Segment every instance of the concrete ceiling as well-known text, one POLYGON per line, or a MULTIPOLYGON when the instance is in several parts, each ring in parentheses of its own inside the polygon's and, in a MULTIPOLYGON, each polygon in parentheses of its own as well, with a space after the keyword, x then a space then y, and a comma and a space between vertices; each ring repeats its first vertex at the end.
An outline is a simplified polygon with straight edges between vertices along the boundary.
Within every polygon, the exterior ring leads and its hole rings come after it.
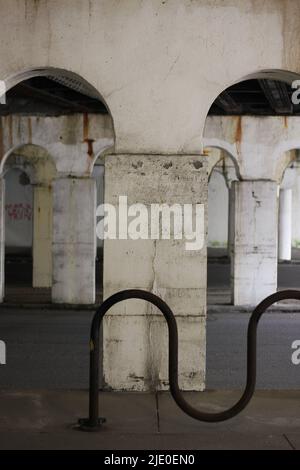
POLYGON ((280 81, 260 79, 262 80, 249 80, 241 82, 232 86, 222 93, 214 102, 210 109, 209 114, 214 115, 264 115, 268 116, 281 115, 300 115, 300 105, 293 105, 291 97, 294 91, 289 84, 280 81))

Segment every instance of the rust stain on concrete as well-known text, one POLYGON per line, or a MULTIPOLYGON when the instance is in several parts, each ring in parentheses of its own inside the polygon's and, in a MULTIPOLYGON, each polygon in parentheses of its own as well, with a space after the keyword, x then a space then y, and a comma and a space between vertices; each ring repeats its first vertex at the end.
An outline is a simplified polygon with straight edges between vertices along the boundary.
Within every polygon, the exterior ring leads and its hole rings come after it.
POLYGON ((84 113, 83 116, 83 141, 85 141, 85 142, 89 140, 89 118, 88 113, 84 113))
POLYGON ((29 116, 27 121, 28 129, 28 142, 31 143, 32 143, 32 126, 31 119, 29 116))
POLYGON ((239 116, 237 118, 237 123, 235 137, 236 146, 238 155, 240 155, 241 151, 242 132, 242 118, 243 117, 239 116))

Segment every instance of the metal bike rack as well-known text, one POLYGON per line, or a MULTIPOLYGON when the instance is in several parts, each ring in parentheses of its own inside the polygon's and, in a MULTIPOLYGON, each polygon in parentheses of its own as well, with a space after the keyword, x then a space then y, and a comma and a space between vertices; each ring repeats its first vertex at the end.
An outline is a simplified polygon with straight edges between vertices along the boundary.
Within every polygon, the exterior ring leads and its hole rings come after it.
POLYGON ((142 299, 147 301, 156 306, 163 314, 168 326, 169 338, 169 381, 171 394, 178 406, 187 414, 196 420, 207 422, 217 422, 224 421, 233 417, 241 412, 248 404, 255 390, 256 378, 256 350, 257 328, 260 319, 264 312, 273 304, 279 301, 289 299, 300 300, 300 291, 292 290, 286 290, 275 293, 263 300, 254 310, 249 321, 247 336, 247 378, 245 390, 237 403, 228 409, 221 412, 213 413, 202 412, 196 409, 186 402, 179 388, 178 381, 178 331, 175 316, 167 304, 161 299, 152 293, 146 291, 133 289, 119 292, 106 299, 98 309, 93 319, 91 329, 90 352, 90 378, 89 401, 89 418, 79 420, 80 429, 84 431, 97 431, 101 429, 102 425, 105 421, 105 418, 99 418, 99 405, 98 401, 99 387, 99 365, 100 359, 99 332, 103 317, 112 306, 122 301, 129 299, 142 299))

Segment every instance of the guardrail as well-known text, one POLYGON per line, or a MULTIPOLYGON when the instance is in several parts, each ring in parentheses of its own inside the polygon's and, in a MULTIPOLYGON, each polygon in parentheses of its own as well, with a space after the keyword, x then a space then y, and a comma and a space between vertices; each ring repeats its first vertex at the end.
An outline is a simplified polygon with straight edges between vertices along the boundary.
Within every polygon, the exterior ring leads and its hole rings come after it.
POLYGON ((236 404, 226 410, 215 413, 209 413, 200 411, 190 405, 184 398, 179 388, 178 381, 178 332, 176 320, 172 311, 164 301, 154 294, 143 290, 136 290, 132 289, 118 292, 105 300, 96 312, 92 322, 91 330, 90 349, 90 378, 89 401, 89 418, 79 420, 80 429, 84 431, 96 431, 100 430, 106 418, 99 418, 99 367, 100 357, 99 332, 103 317, 112 306, 122 301, 129 299, 140 299, 145 300, 156 306, 164 316, 168 326, 169 340, 169 381, 171 394, 178 406, 188 415, 197 420, 207 422, 217 422, 224 421, 233 417, 240 413, 248 404, 255 390, 256 378, 256 351, 257 329, 259 321, 264 312, 273 304, 279 301, 290 299, 296 300, 300 300, 300 291, 294 290, 287 290, 278 292, 271 295, 262 301, 254 310, 249 320, 247 338, 247 377, 246 386, 242 395, 236 404))

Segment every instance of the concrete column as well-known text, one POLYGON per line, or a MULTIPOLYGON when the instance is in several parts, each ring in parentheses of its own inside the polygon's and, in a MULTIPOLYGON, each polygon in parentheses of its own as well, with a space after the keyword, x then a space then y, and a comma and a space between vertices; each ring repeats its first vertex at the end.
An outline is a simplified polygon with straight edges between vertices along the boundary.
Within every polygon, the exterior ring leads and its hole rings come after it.
POLYGON ((292 187, 292 246, 295 247, 300 248, 300 164, 297 164, 294 170, 296 174, 294 183, 292 187))
POLYGON ((5 179, 0 177, 0 302, 3 302, 5 293, 5 272, 4 268, 5 264, 4 265, 5 259, 5 179))
POLYGON ((233 250, 234 236, 234 193, 233 184, 231 184, 231 185, 228 189, 229 194, 228 201, 228 246, 227 250, 229 258, 231 258, 232 252, 233 250))
POLYGON ((52 186, 50 185, 40 185, 34 186, 33 204, 34 208, 33 231, 33 287, 51 287, 52 283, 52 186))
MULTIPOLYGON (((169 239, 121 239, 104 241, 104 298, 122 289, 135 288, 143 289, 153 292, 165 300, 173 310, 177 320, 179 331, 179 385, 186 390, 203 390, 205 380, 206 296, 206 271, 207 267, 206 244, 207 220, 207 172, 205 159, 194 156, 120 155, 107 157, 105 168, 105 202, 112 204, 119 210, 119 196, 127 196, 128 205, 142 202, 150 212, 150 204, 204 204, 205 210, 201 228, 197 231, 204 239, 203 249, 196 251, 186 251, 185 240, 174 239, 174 231, 169 239)), ((103 350, 104 384, 108 387, 121 390, 148 390, 153 388, 168 389, 168 336, 166 323, 161 313, 146 302, 139 300, 128 300, 117 305, 105 316, 103 332, 104 337, 103 350)))
POLYGON ((279 260, 291 260, 292 250, 292 189, 280 189, 279 202, 279 211, 278 234, 279 239, 278 248, 278 256, 279 260))
POLYGON ((96 203, 96 191, 95 180, 91 178, 70 178, 56 179, 53 184, 53 267, 52 300, 57 303, 80 304, 91 304, 95 302, 95 267, 96 245, 95 217, 96 203))
POLYGON ((232 285, 233 301, 234 305, 255 305, 269 295, 277 290, 277 218, 278 210, 277 183, 270 181, 243 181, 233 183, 234 211, 234 224, 235 228, 232 252, 232 285))

